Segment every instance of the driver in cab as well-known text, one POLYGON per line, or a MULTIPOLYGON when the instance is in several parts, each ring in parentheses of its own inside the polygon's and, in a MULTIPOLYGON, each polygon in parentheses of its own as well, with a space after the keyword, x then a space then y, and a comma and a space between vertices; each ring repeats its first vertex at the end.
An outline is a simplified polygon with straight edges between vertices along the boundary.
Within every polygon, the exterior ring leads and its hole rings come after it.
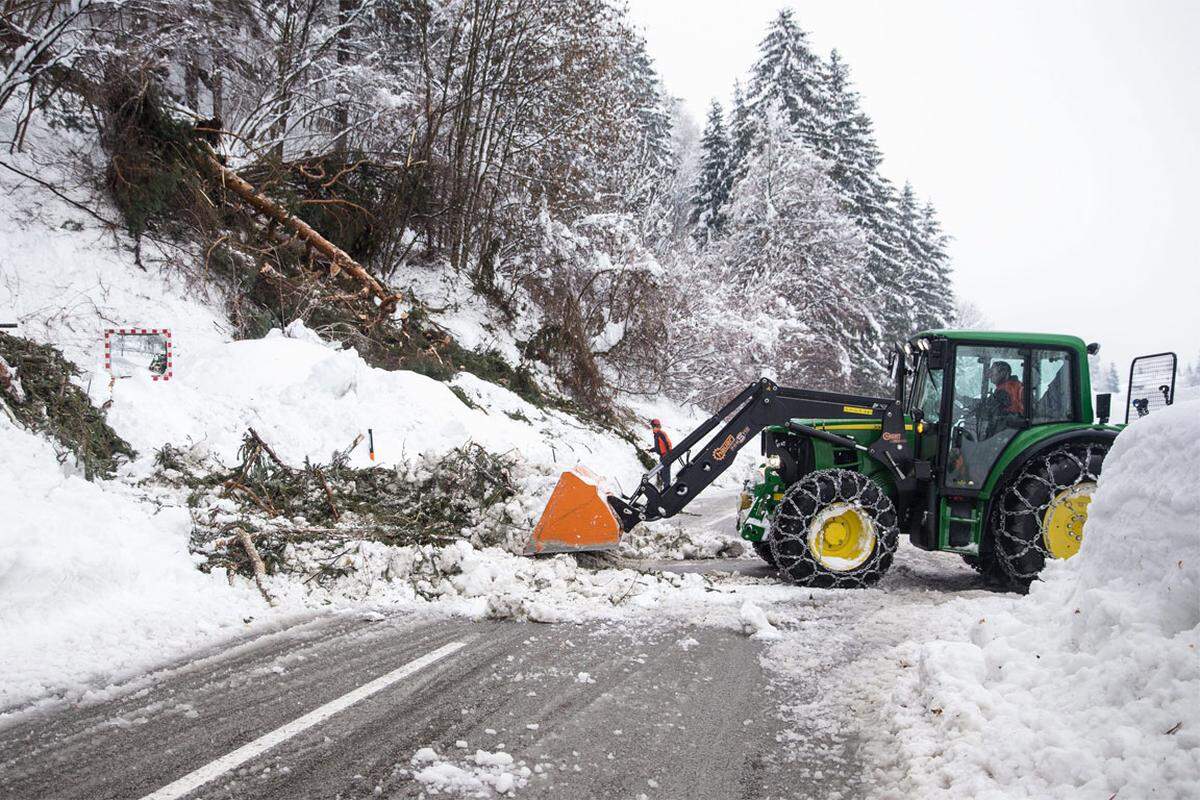
POLYGON ((1024 415, 1024 388, 1022 382, 1013 375, 1011 365, 1004 361, 995 361, 990 365, 987 375, 989 380, 995 387, 994 393, 980 401, 979 412, 980 416, 987 421, 985 438, 989 438, 1008 426, 1010 422, 1024 415))
MULTIPOLYGON (((974 432, 968 432, 965 426, 965 419, 959 419, 959 436, 954 439, 950 452, 949 478, 952 483, 963 486, 973 486, 971 462, 981 457, 980 446, 1005 429, 1011 427, 1024 416, 1024 387, 1022 382, 1014 376, 1010 363, 1003 361, 993 361, 986 372, 987 381, 995 388, 981 398, 956 396, 975 418, 978 432, 982 428, 980 439, 976 440, 974 432)), ((996 444, 1002 446, 1006 440, 995 440, 996 444)))

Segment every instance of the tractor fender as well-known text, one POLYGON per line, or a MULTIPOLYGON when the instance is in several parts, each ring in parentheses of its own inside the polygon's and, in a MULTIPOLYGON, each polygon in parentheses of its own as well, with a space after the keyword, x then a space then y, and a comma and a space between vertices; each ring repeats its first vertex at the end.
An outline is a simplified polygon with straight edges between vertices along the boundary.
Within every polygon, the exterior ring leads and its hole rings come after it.
POLYGON ((1032 460, 1059 445, 1070 442, 1095 442, 1111 444, 1116 438, 1119 431, 1110 428, 1094 427, 1088 426, 1074 429, 1053 434, 1030 445, 1008 464, 990 485, 986 513, 983 519, 984 530, 990 535, 990 521, 992 517, 993 507, 1000 493, 996 489, 1003 486, 1032 460))

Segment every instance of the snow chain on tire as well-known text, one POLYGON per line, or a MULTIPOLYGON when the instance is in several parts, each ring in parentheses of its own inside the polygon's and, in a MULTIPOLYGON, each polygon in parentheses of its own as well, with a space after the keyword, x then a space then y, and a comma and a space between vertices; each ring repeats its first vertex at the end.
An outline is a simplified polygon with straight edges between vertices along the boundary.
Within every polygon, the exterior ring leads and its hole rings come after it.
POLYGON ((769 542, 765 539, 757 541, 752 541, 751 543, 756 554, 769 565, 773 567, 777 567, 769 542))
POLYGON ((890 566, 898 543, 898 517, 892 501, 876 482, 859 473, 838 469, 828 469, 809 473, 788 488, 783 499, 774 512, 767 541, 779 570, 796 584, 825 588, 863 588, 877 583, 890 566), (831 569, 810 548, 811 525, 826 510, 842 507, 852 509, 869 522, 874 536, 873 549, 861 564, 845 570, 831 569))
POLYGON ((1016 476, 1006 483, 996 500, 992 528, 995 555, 1009 584, 1009 588, 1024 591, 1042 570, 1048 558, 1053 558, 1044 541, 1043 521, 1052 502, 1066 491, 1098 480, 1104 459, 1110 447, 1107 442, 1078 442, 1055 447, 1030 459, 1016 476))

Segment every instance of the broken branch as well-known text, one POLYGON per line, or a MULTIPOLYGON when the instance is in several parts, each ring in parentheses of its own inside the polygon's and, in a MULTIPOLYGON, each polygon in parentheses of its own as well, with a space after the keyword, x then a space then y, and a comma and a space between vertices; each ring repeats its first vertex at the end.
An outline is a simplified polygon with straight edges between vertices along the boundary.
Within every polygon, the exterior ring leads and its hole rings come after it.
POLYGON ((275 600, 270 596, 265 588, 263 581, 266 575, 265 565, 248 532, 242 528, 235 528, 234 532, 237 539, 245 551, 251 563, 255 582, 260 592, 268 604, 272 606, 276 605, 275 600))
POLYGON ((211 153, 202 153, 199 161, 217 180, 245 202, 270 220, 287 228, 327 258, 334 268, 331 272, 344 271, 362 286, 367 295, 379 300, 381 314, 388 314, 395 310, 401 296, 389 292, 384 285, 344 251, 328 240, 306 223, 257 190, 235 172, 219 162, 211 153))

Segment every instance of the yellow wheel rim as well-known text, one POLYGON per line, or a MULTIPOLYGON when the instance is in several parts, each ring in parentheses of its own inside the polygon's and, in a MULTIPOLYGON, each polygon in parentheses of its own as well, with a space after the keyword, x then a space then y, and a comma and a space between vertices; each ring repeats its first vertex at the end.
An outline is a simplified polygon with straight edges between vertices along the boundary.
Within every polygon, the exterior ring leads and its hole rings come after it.
POLYGON ((874 524, 871 518, 860 509, 845 503, 837 503, 820 512, 810 525, 808 539, 809 550, 822 566, 832 571, 843 572, 852 570, 860 566, 869 558, 875 547, 876 537, 874 524))
POLYGON ((1047 552, 1053 557, 1059 559, 1067 559, 1078 553, 1082 543, 1084 527, 1087 520, 1089 506, 1096 487, 1095 482, 1083 482, 1059 492, 1048 505, 1042 519, 1042 537, 1047 552))

